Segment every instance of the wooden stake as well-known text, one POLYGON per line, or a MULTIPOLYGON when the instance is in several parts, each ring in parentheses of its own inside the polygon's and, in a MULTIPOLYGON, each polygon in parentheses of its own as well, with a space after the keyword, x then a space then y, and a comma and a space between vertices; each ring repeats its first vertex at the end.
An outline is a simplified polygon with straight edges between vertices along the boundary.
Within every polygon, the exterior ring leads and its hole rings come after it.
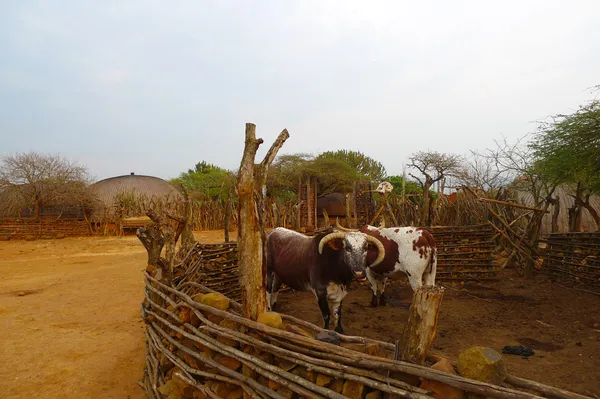
POLYGON ((424 364, 430 346, 435 336, 439 310, 444 291, 444 287, 434 286, 422 286, 415 291, 409 311, 409 318, 404 330, 403 339, 403 348, 401 354, 402 360, 412 362, 420 365, 424 364))
POLYGON ((266 274, 265 231, 264 227, 266 180, 268 169, 275 158, 277 153, 289 136, 287 129, 282 131, 267 153, 261 164, 254 165, 256 153, 263 140, 255 136, 256 125, 247 122, 245 136, 245 147, 240 167, 237 185, 239 198, 239 221, 238 236, 240 283, 242 290, 243 316, 255 320, 267 309, 266 296, 266 274))

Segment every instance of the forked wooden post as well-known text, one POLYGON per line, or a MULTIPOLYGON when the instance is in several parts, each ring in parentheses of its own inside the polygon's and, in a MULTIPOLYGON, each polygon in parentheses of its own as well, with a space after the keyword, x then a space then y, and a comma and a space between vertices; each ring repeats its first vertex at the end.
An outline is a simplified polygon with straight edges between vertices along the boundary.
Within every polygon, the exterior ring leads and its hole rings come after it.
POLYGON ((269 167, 275 158, 277 153, 289 136, 287 129, 282 131, 269 150, 260 164, 254 164, 256 153, 263 140, 255 136, 256 125, 247 122, 245 136, 245 146, 239 171, 237 186, 238 187, 239 203, 238 253, 243 312, 244 317, 254 320, 267 309, 266 296, 266 268, 265 241, 265 228, 264 223, 265 207, 266 179, 269 167))
POLYGON ((437 286, 422 286, 415 291, 409 312, 409 318, 404 330, 403 337, 403 345, 401 355, 402 360, 412 362, 420 365, 424 364, 428 352, 431 344, 435 336, 439 310, 444 291, 444 288, 437 286))

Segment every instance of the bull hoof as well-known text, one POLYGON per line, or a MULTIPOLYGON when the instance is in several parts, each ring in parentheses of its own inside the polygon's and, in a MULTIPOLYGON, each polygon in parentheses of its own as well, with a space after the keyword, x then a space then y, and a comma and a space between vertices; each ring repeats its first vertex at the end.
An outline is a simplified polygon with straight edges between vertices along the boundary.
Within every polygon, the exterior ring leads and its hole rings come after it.
POLYGON ((383 293, 380 297, 379 301, 379 305, 381 306, 385 306, 386 305, 386 301, 384 296, 383 293))
POLYGON ((342 325, 338 325, 335 329, 336 332, 340 334, 344 334, 344 330, 343 329, 341 326, 342 325))
POLYGON ((378 301, 376 296, 374 295, 373 295, 370 305, 370 307, 374 308, 378 306, 378 301))

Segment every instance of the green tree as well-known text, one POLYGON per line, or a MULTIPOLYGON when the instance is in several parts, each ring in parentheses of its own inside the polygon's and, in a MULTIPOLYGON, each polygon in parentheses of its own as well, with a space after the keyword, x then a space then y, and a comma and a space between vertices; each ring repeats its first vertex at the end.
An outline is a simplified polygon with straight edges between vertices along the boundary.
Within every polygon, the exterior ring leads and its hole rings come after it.
POLYGON ((579 230, 582 208, 588 209, 600 231, 600 217, 595 209, 591 205, 589 200, 590 194, 600 194, 600 101, 592 100, 570 114, 561 114, 551 117, 549 121, 542 122, 534 139, 530 144, 534 154, 536 167, 546 176, 554 181, 575 187, 574 206, 569 211, 571 230, 579 230))
MULTIPOLYGON (((398 175, 388 176, 386 180, 394 186, 393 193, 401 196, 402 192, 403 177, 398 175)), ((422 194, 423 192, 422 187, 417 183, 411 180, 407 179, 406 178, 404 190, 405 194, 422 194)))
POLYGON ((338 150, 336 151, 329 151, 321 153, 316 157, 316 161, 327 160, 337 160, 341 161, 354 169, 360 178, 376 183, 383 181, 386 177, 386 171, 384 167, 380 162, 358 151, 338 150))
POLYGON ((386 174, 385 169, 381 163, 359 152, 353 151, 340 150, 321 153, 316 157, 310 154, 302 153, 282 155, 277 158, 270 170, 267 184, 269 195, 287 199, 297 198, 298 183, 307 178, 316 179, 319 184, 319 194, 324 195, 335 192, 350 192, 355 181, 364 181, 379 182, 385 179, 386 174))
POLYGON ((182 173, 176 178, 170 181, 175 184, 180 184, 193 195, 205 198, 210 198, 214 199, 218 198, 222 199, 226 198, 233 183, 235 178, 233 172, 209 163, 203 161, 196 164, 193 169, 190 169, 186 172, 182 173))

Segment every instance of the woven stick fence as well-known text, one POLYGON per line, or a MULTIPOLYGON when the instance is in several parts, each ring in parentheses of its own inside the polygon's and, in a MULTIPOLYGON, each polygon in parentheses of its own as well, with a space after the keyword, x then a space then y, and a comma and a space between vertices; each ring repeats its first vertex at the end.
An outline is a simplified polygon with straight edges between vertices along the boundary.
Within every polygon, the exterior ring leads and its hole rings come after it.
POLYGON ((425 390, 404 382, 406 375, 440 382, 470 393, 505 399, 531 399, 542 397, 522 389, 556 398, 581 399, 586 397, 512 376, 506 379, 514 388, 491 385, 410 363, 393 360, 396 347, 392 344, 366 338, 341 335, 327 331, 328 335, 339 340, 339 346, 314 339, 323 329, 288 315, 280 315, 281 320, 264 324, 241 317, 241 305, 198 283, 189 286, 188 294, 164 284, 145 271, 145 300, 142 306, 142 316, 146 324, 146 366, 142 385, 150 398, 240 398, 244 395, 253 398, 370 398, 393 397, 423 399, 432 398, 425 390), (213 302, 206 300, 212 295, 213 302))
POLYGON ((494 279, 498 271, 497 263, 494 257, 495 247, 494 232, 489 223, 469 226, 434 226, 430 228, 436 241, 438 258, 436 280, 464 280, 475 279, 479 280, 494 279))
POLYGON ((575 232, 571 233, 552 233, 547 235, 544 239, 545 247, 542 251, 542 256, 543 262, 541 266, 541 272, 565 281, 572 282, 585 287, 596 293, 600 294, 600 232, 587 233, 581 232, 575 232))

